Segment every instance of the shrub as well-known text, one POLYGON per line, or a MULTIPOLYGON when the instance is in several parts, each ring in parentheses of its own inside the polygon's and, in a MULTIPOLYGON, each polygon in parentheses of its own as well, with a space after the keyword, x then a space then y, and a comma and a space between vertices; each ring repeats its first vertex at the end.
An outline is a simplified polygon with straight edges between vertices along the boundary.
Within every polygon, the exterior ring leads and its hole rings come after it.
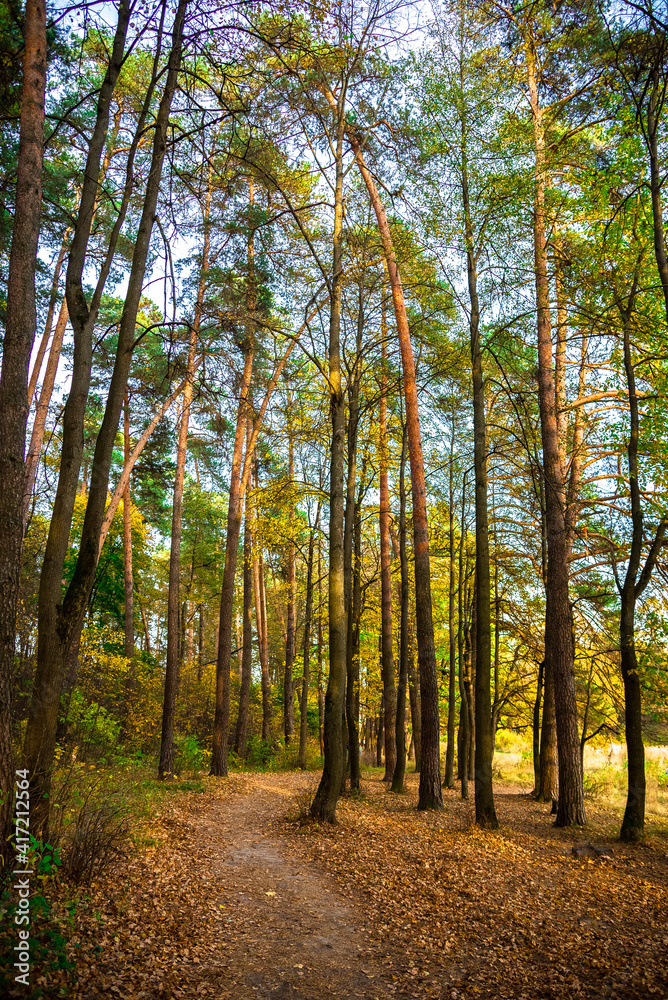
POLYGON ((63 849, 63 872, 70 881, 78 885, 90 882, 92 878, 102 873, 112 864, 126 855, 129 835, 129 821, 120 808, 110 805, 96 807, 86 802, 79 812, 75 822, 68 832, 63 849))

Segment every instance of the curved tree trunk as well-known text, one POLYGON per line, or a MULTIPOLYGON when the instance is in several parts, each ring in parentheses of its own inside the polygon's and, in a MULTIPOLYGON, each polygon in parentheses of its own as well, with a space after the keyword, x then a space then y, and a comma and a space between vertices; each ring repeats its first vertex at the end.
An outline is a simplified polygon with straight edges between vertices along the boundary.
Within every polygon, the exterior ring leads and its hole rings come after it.
POLYGON ((631 315, 633 311, 638 280, 636 275, 626 309, 622 310, 624 363, 628 389, 630 420, 630 431, 627 449, 632 525, 631 544, 624 581, 621 585, 615 567, 615 575, 621 598, 620 637, 621 666, 625 696, 625 726, 628 761, 628 775, 627 798, 620 836, 624 842, 640 841, 644 835, 646 785, 644 747, 642 733, 642 706, 639 667, 635 647, 635 611, 636 601, 648 584, 666 531, 667 521, 662 519, 641 572, 640 570, 644 533, 640 486, 638 480, 639 411, 631 349, 631 315))
POLYGON ((440 770, 440 743, 439 698, 431 597, 429 538, 423 453, 420 429, 415 368, 401 280, 386 215, 374 181, 366 166, 355 134, 350 131, 348 137, 374 209, 382 240, 392 294, 401 355, 411 471, 415 572, 415 597, 418 655, 421 696, 422 750, 418 809, 443 809, 440 770))

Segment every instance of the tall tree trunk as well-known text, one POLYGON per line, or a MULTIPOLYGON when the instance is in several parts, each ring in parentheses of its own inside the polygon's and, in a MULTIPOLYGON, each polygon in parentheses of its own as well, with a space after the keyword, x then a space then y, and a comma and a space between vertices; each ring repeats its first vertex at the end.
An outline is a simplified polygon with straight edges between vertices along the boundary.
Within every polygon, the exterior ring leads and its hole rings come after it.
POLYGON ((422 759, 421 752, 422 741, 421 734, 420 692, 415 671, 414 651, 409 637, 408 670, 408 683, 411 717, 412 737, 414 750, 415 768, 415 774, 420 772, 422 759))
MULTIPOLYGON (((538 802, 555 802, 558 798, 559 789, 558 780, 558 754, 554 686, 551 663, 546 653, 544 664, 544 686, 540 749, 540 780, 537 798, 538 802)), ((549 602, 546 602, 546 617, 549 612, 549 602)))
MULTIPOLYGON (((266 611, 264 600, 262 555, 259 534, 256 534, 253 546, 253 556, 252 560, 255 603, 258 650, 261 668, 262 716, 262 740, 268 745, 271 739, 271 720, 272 716, 271 693, 268 659, 267 636, 265 625, 266 611)), ((257 487, 257 467, 255 473, 257 487)))
MULTIPOLYGON (((129 479, 124 494, 123 529, 124 581, 124 656, 131 662, 130 677, 133 678, 134 656, 134 587, 132 553, 132 505, 129 479)), ((130 425, 129 396, 126 389, 124 400, 124 462, 128 460, 130 453, 130 425)), ((133 689, 134 684, 132 679, 131 685, 133 689)))
POLYGON ((415 596, 418 656, 421 696, 422 752, 418 809, 443 809, 440 771, 440 743, 439 698, 431 597, 429 540, 424 463, 420 430, 415 367, 401 280, 386 215, 374 181, 365 164, 357 138, 351 129, 348 137, 374 209, 382 240, 392 294, 403 369, 403 382, 408 432, 413 508, 415 596))
POLYGON ((178 650, 183 497, 189 421, 198 340, 209 266, 210 233, 209 222, 212 187, 212 171, 209 167, 208 182, 203 213, 204 235, 202 258, 193 322, 190 331, 186 371, 186 384, 184 388, 179 429, 173 499, 167 610, 167 645, 161 740, 158 774, 160 779, 172 779, 174 769, 174 732, 176 699, 178 684, 179 654, 178 650))
POLYGON ((462 199, 464 212, 468 286, 470 306, 469 320, 473 399, 476 544, 475 595, 475 792, 476 822, 481 827, 498 828, 493 798, 492 773, 493 748, 490 687, 491 655, 490 579, 489 551, 487 447, 485 396, 479 328, 480 316, 477 275, 477 255, 475 250, 469 201, 467 147, 467 134, 463 123, 462 128, 462 199))
MULTIPOLYGON (((227 750, 228 738, 233 605, 238 547, 242 515, 242 504, 251 456, 247 449, 243 477, 241 464, 246 417, 251 415, 250 390, 255 342, 255 316, 257 295, 253 220, 251 218, 247 238, 246 311, 244 353, 244 367, 242 376, 230 481, 225 558, 221 595, 216 675, 216 693, 211 770, 213 776, 226 776, 228 769, 227 750)), ((253 184, 249 179, 249 209, 254 205, 253 184)))
POLYGON ((538 798, 540 787, 540 778, 541 774, 540 763, 540 727, 542 690, 544 681, 544 660, 540 661, 537 680, 536 694, 533 711, 533 724, 532 729, 533 741, 532 745, 533 751, 534 783, 534 789, 533 794, 538 798))
POLYGON ((394 673, 390 536, 390 516, 388 472, 387 421, 387 329, 385 295, 383 294, 381 304, 381 336, 382 368, 380 376, 379 437, 380 508, 379 514, 381 579, 381 674, 384 694, 385 770, 383 781, 392 781, 397 757, 396 734, 396 694, 394 673))
MULTIPOLYGON (((288 593, 283 693, 284 709, 284 729, 285 745, 289 745, 294 735, 294 692, 293 673, 296 645, 296 589, 295 544, 294 539, 290 537, 287 554, 287 579, 288 593)), ((288 475, 291 490, 294 482, 294 458, 291 404, 288 391, 287 429, 288 443, 288 475)), ((295 506, 291 504, 289 521, 291 529, 295 519, 295 506)))
POLYGON ((383 754, 385 738, 384 727, 384 695, 381 695, 381 701, 377 720, 376 743, 376 767, 381 768, 383 761, 383 754))
POLYGON ((316 533, 319 529, 320 505, 318 506, 315 523, 310 532, 307 565, 306 598, 303 644, 303 660, 302 689, 300 709, 300 729, 299 748, 297 764, 303 771, 306 767, 306 751, 308 740, 308 696, 310 673, 311 628, 313 609, 313 569, 315 542, 316 533))
MULTIPOLYGON (((243 558, 243 614, 242 637, 242 662, 238 712, 235 736, 234 751, 241 759, 247 756, 247 736, 252 667, 252 612, 253 590, 252 555, 252 513, 249 496, 247 493, 246 502, 243 558)), ((250 440, 251 421, 247 419, 247 447, 250 440)))
MULTIPOLYGON (((125 683, 124 728, 128 720, 134 693, 136 664, 135 659, 134 614, 134 585, 132 551, 132 506, 130 486, 130 479, 124 491, 123 522, 124 589, 124 656, 129 662, 128 672, 125 683)), ((129 396, 126 389, 124 401, 124 461, 127 462, 130 454, 130 411, 129 396)))
POLYGON ((620 638, 621 670, 624 684, 625 704, 625 726, 628 766, 627 800, 620 835, 622 841, 633 842, 641 840, 644 834, 646 787, 644 749, 642 733, 642 701, 639 666, 635 646, 635 603, 650 581, 652 571, 662 545, 667 525, 666 519, 662 518, 644 565, 640 571, 644 532, 640 485, 638 481, 639 410, 635 379, 635 370, 631 353, 631 317, 634 307, 638 278, 636 274, 626 308, 620 310, 623 326, 624 364, 628 390, 630 425, 627 453, 632 526, 631 544, 624 581, 620 581, 615 564, 615 576, 621 599, 620 638))
POLYGON ((457 633, 455 628, 456 566, 455 526, 454 509, 454 459, 455 437, 455 409, 453 405, 451 431, 449 475, 449 579, 448 606, 449 664, 449 676, 446 761, 444 785, 448 788, 455 788, 454 767, 457 668, 456 657, 457 633))
POLYGON ((329 373, 330 415, 332 430, 330 458, 329 559, 329 675, 324 708, 324 765, 321 780, 311 807, 311 814, 316 819, 333 822, 344 771, 344 740, 342 730, 346 676, 346 654, 347 620, 344 587, 344 522, 345 400, 341 379, 340 343, 341 303, 343 279, 343 144, 345 124, 343 98, 339 107, 334 101, 336 116, 336 130, 333 252, 329 333, 329 373))
POLYGON ((573 654, 572 613, 569 598, 568 550, 565 509, 564 473, 561 464, 554 378, 547 259, 545 197, 546 167, 543 113, 539 105, 533 43, 527 40, 526 49, 527 80, 533 123, 535 159, 534 238, 538 357, 538 389, 543 457, 548 558, 547 585, 549 613, 546 617, 545 648, 547 677, 551 674, 554 690, 559 766, 559 795, 556 826, 585 824, 584 792, 579 753, 579 738, 573 654))
POLYGON ((319 539, 318 546, 318 623, 317 648, 317 667, 318 707, 320 756, 324 757, 324 701, 323 678, 323 648, 324 644, 323 625, 322 570, 322 548, 321 543, 319 539))
MULTIPOLYGON (((81 453, 81 433, 90 377, 92 319, 97 308, 94 303, 89 310, 82 291, 82 278, 99 170, 99 157, 106 131, 110 93, 108 72, 99 94, 98 113, 82 194, 79 221, 73 238, 66 285, 68 304, 75 332, 75 353, 72 384, 65 413, 63 450, 59 481, 40 582, 39 640, 38 659, 25 741, 26 762, 33 776, 36 807, 35 830, 45 836, 48 823, 48 800, 55 745, 58 709, 65 668, 78 646, 97 566, 99 537, 105 510, 110 466, 135 340, 137 314, 140 301, 167 142, 168 125, 181 57, 181 44, 187 0, 180 0, 174 20, 171 48, 164 88, 158 111, 149 173, 118 337, 118 343, 103 421, 97 438, 88 499, 77 562, 64 600, 61 595, 62 569, 67 546, 81 453)), ((119 28, 114 42, 110 64, 116 73, 121 65, 128 11, 124 3, 119 12, 119 28)), ((108 271, 113 259, 113 238, 102 269, 108 271)), ((98 303, 104 283, 101 273, 94 299, 98 303)), ((156 55, 153 77, 157 79, 158 59, 156 55)), ((150 93, 144 106, 147 112, 150 93)))
POLYGON ((470 684, 467 694, 467 701, 469 709, 469 730, 470 736, 469 759, 469 779, 475 782, 476 710, 476 674, 477 658, 476 654, 477 638, 477 589, 474 570, 471 600, 471 620, 469 630, 469 668, 470 684))
POLYGON ((402 448, 400 461, 399 490, 400 509, 399 516, 399 547, 401 582, 400 662, 397 692, 396 723, 396 764, 393 776, 391 790, 400 794, 403 790, 406 762, 405 724, 409 650, 409 578, 406 539, 406 504, 405 471, 407 452, 407 428, 404 422, 402 437, 402 448))
POLYGON ((0 388, 0 855, 9 864, 13 847, 7 839, 11 830, 15 782, 12 740, 12 685, 23 529, 24 463, 28 409, 28 370, 36 327, 35 277, 42 199, 42 172, 44 149, 44 107, 47 63, 46 8, 43 0, 26 0, 23 30, 24 42, 23 75, 14 223, 7 278, 7 297, 0 388))
POLYGON ((347 618, 346 663, 346 723, 350 765, 350 792, 360 789, 359 731, 359 658, 358 654, 359 604, 355 602, 355 587, 359 587, 356 542, 359 511, 356 504, 355 489, 357 470, 357 449, 359 418, 359 397, 361 380, 362 346, 365 319, 364 298, 365 271, 362 269, 358 285, 358 306, 355 361, 348 388, 349 402, 349 414, 347 426, 347 472, 344 526, 344 590, 347 618))

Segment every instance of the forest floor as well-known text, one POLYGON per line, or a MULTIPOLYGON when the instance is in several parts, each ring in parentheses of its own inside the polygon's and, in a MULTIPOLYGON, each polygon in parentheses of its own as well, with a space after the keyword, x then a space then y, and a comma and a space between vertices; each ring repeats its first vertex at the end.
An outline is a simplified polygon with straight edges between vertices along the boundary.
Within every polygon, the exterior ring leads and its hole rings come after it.
POLYGON ((153 824, 156 842, 92 885, 79 906, 69 951, 77 956, 78 982, 59 993, 57 978, 44 983, 46 996, 155 1000, 183 998, 295 1000, 431 998, 442 1000, 571 998, 633 1000, 668 997, 668 839, 664 824, 639 848, 615 841, 620 816, 589 805, 589 826, 581 830, 555 830, 547 806, 536 803, 520 788, 500 784, 495 793, 500 830, 486 833, 473 827, 473 805, 446 791, 446 810, 439 814, 416 813, 417 775, 408 775, 408 792, 398 797, 387 792, 379 773, 366 776, 361 797, 341 799, 336 827, 300 822, 319 777, 312 773, 237 774, 217 783, 205 780, 206 792, 174 794, 153 824), (572 847, 589 841, 610 846, 610 858, 574 857, 572 847))

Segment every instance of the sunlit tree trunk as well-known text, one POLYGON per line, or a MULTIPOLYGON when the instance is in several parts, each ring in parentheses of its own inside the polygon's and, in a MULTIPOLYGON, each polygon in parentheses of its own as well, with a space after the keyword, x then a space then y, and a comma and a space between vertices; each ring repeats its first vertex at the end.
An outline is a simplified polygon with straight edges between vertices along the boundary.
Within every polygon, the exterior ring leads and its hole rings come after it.
POLYGON ((566 526, 564 478, 559 449, 559 433, 556 406, 547 260, 545 197, 546 167, 543 112, 539 104, 533 43, 528 38, 525 51, 528 89, 533 123, 535 162, 534 227, 534 248, 538 353, 538 389, 543 457, 548 560, 546 589, 548 608, 545 633, 546 689, 551 676, 554 689, 559 768, 559 795, 556 826, 585 824, 583 784, 579 752, 579 738, 573 654, 572 615, 569 599, 568 549, 566 526))
POLYGON ((261 669, 262 715, 262 738, 265 743, 269 743, 271 738, 271 720, 272 716, 271 695, 268 660, 268 651, 266 639, 264 595, 263 588, 263 570, 261 561, 260 540, 257 531, 253 543, 253 555, 252 560, 257 642, 261 669))
POLYGON ((316 533, 319 529, 320 506, 318 506, 315 523, 310 533, 307 563, 306 598, 303 645, 303 667, 302 682, 299 749, 297 765, 302 769, 306 769, 306 751, 308 740, 308 698, 310 671, 311 628, 313 609, 313 570, 315 541, 316 533))
POLYGON ((381 304, 381 357, 379 420, 379 440, 380 506, 379 513, 381 584, 381 669, 384 697, 385 768, 383 781, 392 781, 397 757, 396 734, 396 694, 394 673, 390 536, 390 513, 388 475, 387 410, 387 329, 385 295, 383 294, 381 304))
POLYGON ((359 623, 356 617, 355 593, 357 565, 356 539, 358 510, 356 505, 355 490, 357 471, 357 450, 359 419, 359 397, 361 380, 362 346, 365 318, 364 287, 365 273, 363 268, 359 281, 358 290, 358 308, 355 363, 348 387, 349 413, 347 428, 347 473, 344 527, 344 588, 347 617, 346 666, 346 719, 350 766, 350 791, 360 790, 359 734, 358 730, 359 710, 359 661, 357 645, 359 623))
MULTIPOLYGON (((234 746, 235 754, 244 759, 247 753, 247 736, 252 667, 252 613, 253 591, 252 552, 252 510, 250 504, 249 494, 246 494, 246 502, 243 559, 243 607, 242 640, 242 656, 239 703, 234 746)), ((250 442, 251 421, 247 419, 247 447, 250 442)))
POLYGON ((406 761, 405 726, 406 704, 406 692, 408 680, 409 658, 409 618, 410 588, 406 539, 406 504, 405 471, 407 452, 407 432, 405 423, 403 429, 399 476, 399 499, 400 503, 399 522, 399 550, 401 581, 400 586, 401 601, 400 640, 400 661, 397 691, 396 724, 396 734, 395 738, 397 759, 392 781, 391 791, 399 793, 403 791, 406 761))
POLYGON ((324 708, 324 765, 321 780, 311 807, 311 814, 316 819, 333 822, 344 771, 344 742, 342 728, 346 679, 346 653, 347 619, 344 588, 344 474, 345 452, 345 399, 341 379, 340 344, 341 300, 343 280, 343 174, 344 106, 339 107, 335 100, 336 129, 333 250, 329 334, 329 382, 331 422, 329 536, 329 675, 324 708))
POLYGON ((491 656, 491 642, 489 540, 486 411, 480 335, 480 312, 478 292, 477 255, 474 243, 469 196, 467 134, 465 124, 462 120, 462 201, 464 213, 468 287, 470 308, 469 317, 473 402, 476 542, 475 597, 475 789, 476 822, 479 826, 494 828, 498 826, 493 799, 492 776, 493 747, 490 686, 491 656))
MULTIPOLYGON (((241 380, 236 429, 231 469, 224 570, 221 591, 219 633, 216 674, 216 694, 211 772, 215 776, 225 776, 228 771, 227 746, 228 738, 233 606, 237 556, 242 514, 242 487, 241 466, 246 419, 249 414, 249 396, 254 353, 256 292, 254 262, 254 231, 249 229, 247 250, 248 272, 246 287, 246 311, 247 315, 244 348, 244 367, 241 380)), ((249 199, 252 205, 252 183, 249 199)))
MULTIPOLYGON (((287 582, 288 592, 284 679, 283 687, 284 705, 284 734, 286 746, 290 743, 294 735, 294 694, 293 673, 296 645, 296 580, 295 547, 294 539, 288 540, 287 563, 287 582)), ((288 476, 291 489, 294 482, 294 455, 291 404, 288 391, 287 431, 288 443, 288 476)), ((294 505, 290 505, 290 532, 294 521, 294 505)))
POLYGON ((158 775, 162 779, 173 778, 174 762, 174 732, 176 699, 178 684, 179 659, 181 548, 184 485, 188 435, 196 357, 203 306, 208 276, 210 243, 209 220, 212 190, 212 169, 208 168, 208 181, 203 212, 204 236, 201 268, 193 320, 190 331, 186 370, 186 384, 183 395, 179 428, 174 486, 169 569, 167 643, 161 741, 158 775))
POLYGON ((448 788, 454 788, 455 784, 454 768, 457 666, 456 659, 457 635, 455 626, 456 572, 456 556, 454 504, 454 459, 455 437, 455 410, 453 405, 451 430, 449 476, 449 563, 448 620, 449 650, 449 677, 446 758, 444 785, 448 788))

